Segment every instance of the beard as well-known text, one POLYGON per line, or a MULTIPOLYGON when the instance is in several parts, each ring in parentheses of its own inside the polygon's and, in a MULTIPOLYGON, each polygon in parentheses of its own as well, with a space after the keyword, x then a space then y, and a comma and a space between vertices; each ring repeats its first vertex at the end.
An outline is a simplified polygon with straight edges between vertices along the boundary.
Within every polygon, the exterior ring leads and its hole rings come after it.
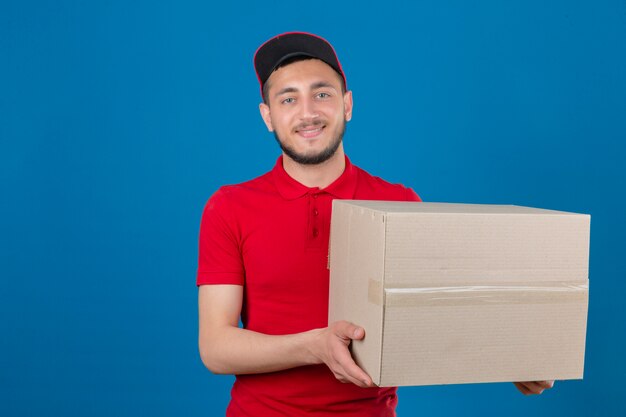
POLYGON ((283 142, 276 131, 274 131, 274 136, 282 151, 291 159, 295 162, 304 165, 316 165, 327 161, 335 154, 342 142, 346 127, 347 124, 345 119, 335 134, 328 146, 320 152, 313 154, 305 154, 296 152, 293 148, 289 147, 284 141, 283 142))

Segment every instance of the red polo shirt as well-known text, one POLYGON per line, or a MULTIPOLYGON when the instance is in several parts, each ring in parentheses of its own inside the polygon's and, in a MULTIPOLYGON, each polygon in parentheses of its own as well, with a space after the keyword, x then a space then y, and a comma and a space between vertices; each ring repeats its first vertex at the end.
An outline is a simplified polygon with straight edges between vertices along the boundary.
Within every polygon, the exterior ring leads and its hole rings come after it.
MULTIPOLYGON (((328 326, 328 275, 327 262, 332 199, 420 201, 418 195, 411 189, 398 184, 391 184, 352 165, 347 157, 345 170, 339 178, 324 189, 306 187, 289 176, 284 170, 281 155, 272 171, 245 183, 221 187, 207 202, 201 221, 197 285, 214 284, 235 284, 244 286, 242 321, 244 328, 267 334, 279 335, 296 333, 328 326)), ((397 402, 396 388, 363 388, 338 382, 324 364, 264 374, 238 376, 232 390, 227 416, 372 416, 392 416, 397 402)))

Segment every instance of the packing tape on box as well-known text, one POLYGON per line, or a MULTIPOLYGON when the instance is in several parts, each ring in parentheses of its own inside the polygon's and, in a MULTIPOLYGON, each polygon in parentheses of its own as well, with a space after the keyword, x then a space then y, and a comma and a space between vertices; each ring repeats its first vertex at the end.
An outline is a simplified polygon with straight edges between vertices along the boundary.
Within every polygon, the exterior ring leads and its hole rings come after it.
POLYGON ((515 304, 542 304, 587 302, 589 286, 588 280, 580 283, 566 282, 549 282, 530 285, 467 285, 436 287, 408 288, 382 288, 382 282, 370 280, 368 291, 368 300, 372 303, 389 307, 426 306, 441 306, 515 304))

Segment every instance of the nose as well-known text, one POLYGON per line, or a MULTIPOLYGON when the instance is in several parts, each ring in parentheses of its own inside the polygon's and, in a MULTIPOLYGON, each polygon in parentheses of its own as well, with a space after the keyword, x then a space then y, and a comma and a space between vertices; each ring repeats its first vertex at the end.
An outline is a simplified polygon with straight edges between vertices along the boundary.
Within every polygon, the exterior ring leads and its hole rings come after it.
POLYGON ((319 115, 317 110, 315 101, 311 98, 307 98, 300 101, 301 105, 301 118, 304 120, 316 119, 319 115))

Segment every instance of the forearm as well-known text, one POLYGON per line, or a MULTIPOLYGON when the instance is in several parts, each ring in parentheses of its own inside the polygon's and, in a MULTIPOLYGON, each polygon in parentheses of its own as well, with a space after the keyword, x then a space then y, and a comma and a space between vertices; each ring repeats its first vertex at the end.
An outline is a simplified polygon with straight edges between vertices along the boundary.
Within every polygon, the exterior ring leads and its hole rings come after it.
POLYGON ((199 344, 201 358, 206 367, 216 374, 248 374, 272 372, 307 365, 323 363, 314 353, 312 348, 321 330, 317 329, 302 333, 276 336, 264 334, 232 326, 222 326, 200 337, 199 344))
POLYGON ((202 360, 206 367, 214 373, 225 374, 248 374, 273 372, 311 364, 325 364, 333 373, 336 378, 343 382, 350 382, 362 387, 372 386, 372 382, 370 377, 356 365, 350 354, 349 347, 352 340, 362 340, 365 335, 364 329, 352 323, 341 321, 333 323, 327 327, 289 335, 267 335, 240 328, 236 325, 240 316, 243 296, 243 287, 238 285, 203 285, 199 291, 199 349, 202 360))

